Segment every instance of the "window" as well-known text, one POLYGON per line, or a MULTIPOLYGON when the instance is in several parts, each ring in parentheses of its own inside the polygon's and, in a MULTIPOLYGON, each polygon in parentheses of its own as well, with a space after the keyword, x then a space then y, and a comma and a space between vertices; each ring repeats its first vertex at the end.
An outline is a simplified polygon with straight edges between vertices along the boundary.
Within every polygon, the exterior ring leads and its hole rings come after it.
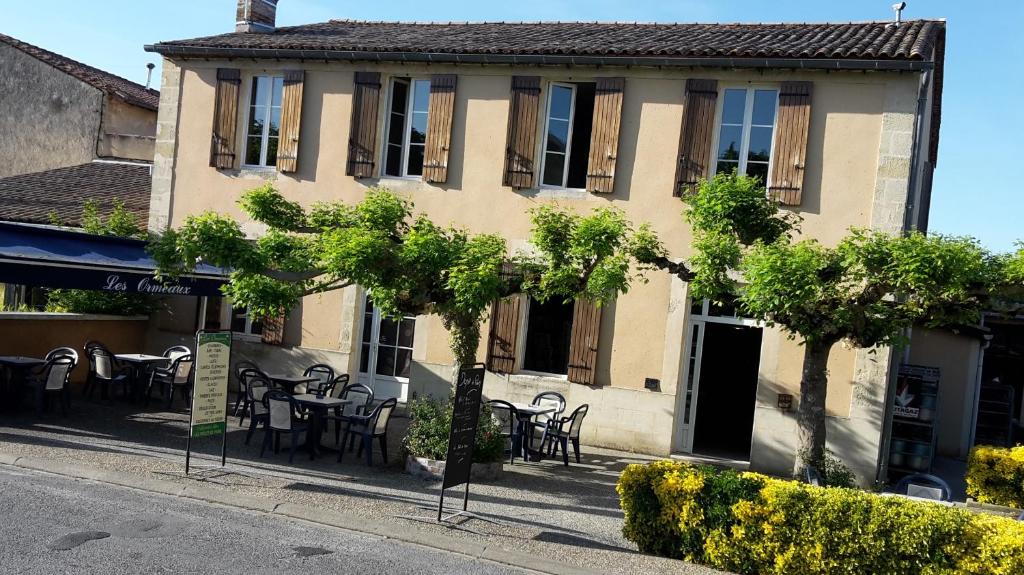
POLYGON ((393 79, 391 87, 390 107, 388 117, 387 138, 385 156, 385 175, 397 177, 422 177, 426 142, 426 136, 429 114, 430 80, 393 79))
POLYGON ((261 320, 254 320, 249 313, 247 308, 239 308, 231 307, 231 330, 236 333, 248 336, 261 336, 263 332, 263 325, 261 320))
POLYGON ((582 189, 586 188, 586 184, 596 87, 596 83, 552 83, 549 90, 547 110, 543 141, 542 176, 541 182, 543 186, 582 189))
POLYGON ((281 119, 281 108, 284 77, 264 76, 255 76, 252 82, 246 140, 245 165, 252 166, 269 167, 276 166, 279 134, 281 119))
POLYGON ((762 182, 767 185, 778 96, 778 90, 768 89, 744 88, 746 89, 725 89, 723 99, 715 171, 717 173, 735 172, 760 178, 762 182))
POLYGON ((526 322, 525 347, 523 362, 523 369, 532 372, 563 375, 568 374, 568 363, 574 311, 573 301, 567 303, 556 299, 540 302, 531 298, 529 301, 526 322))
POLYGON ((406 316, 398 320, 382 316, 369 297, 365 300, 359 373, 370 374, 370 367, 373 366, 372 375, 374 380, 380 377, 408 379, 410 373, 415 329, 415 316, 406 316))

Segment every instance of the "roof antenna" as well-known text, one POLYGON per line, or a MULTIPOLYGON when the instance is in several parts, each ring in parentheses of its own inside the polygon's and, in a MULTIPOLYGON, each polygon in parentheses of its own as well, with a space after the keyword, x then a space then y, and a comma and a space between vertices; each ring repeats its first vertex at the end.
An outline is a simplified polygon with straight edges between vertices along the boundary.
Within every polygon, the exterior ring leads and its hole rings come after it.
POLYGON ((147 63, 146 67, 148 71, 147 74, 146 89, 150 89, 152 74, 156 64, 151 63, 147 63))
POLYGON ((892 23, 892 26, 897 27, 902 23, 902 12, 906 7, 907 3, 905 1, 893 4, 891 7, 894 11, 896 15, 895 22, 892 23))

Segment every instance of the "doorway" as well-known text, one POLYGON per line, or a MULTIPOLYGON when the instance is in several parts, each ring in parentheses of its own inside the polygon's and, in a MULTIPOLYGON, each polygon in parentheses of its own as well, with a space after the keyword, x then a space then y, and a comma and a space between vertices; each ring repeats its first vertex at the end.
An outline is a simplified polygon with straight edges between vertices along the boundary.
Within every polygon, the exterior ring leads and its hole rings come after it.
POLYGON ((364 303, 358 381, 372 389, 376 398, 397 397, 400 402, 407 401, 409 377, 411 367, 415 330, 415 316, 407 316, 397 319, 383 316, 367 294, 364 303))

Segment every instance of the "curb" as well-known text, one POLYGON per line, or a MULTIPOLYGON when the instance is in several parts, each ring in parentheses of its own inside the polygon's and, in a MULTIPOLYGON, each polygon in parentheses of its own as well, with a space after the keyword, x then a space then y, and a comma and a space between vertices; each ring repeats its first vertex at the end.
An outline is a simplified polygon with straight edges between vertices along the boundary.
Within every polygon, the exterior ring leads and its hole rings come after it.
POLYGON ((247 510, 312 523, 471 557, 475 559, 552 575, 583 575, 597 572, 543 557, 490 545, 428 532, 411 525, 385 524, 365 517, 330 509, 319 509, 305 505, 222 491, 201 484, 183 485, 165 480, 133 476, 87 465, 0 453, 0 465, 8 466, 73 478, 100 482, 143 491, 247 510))

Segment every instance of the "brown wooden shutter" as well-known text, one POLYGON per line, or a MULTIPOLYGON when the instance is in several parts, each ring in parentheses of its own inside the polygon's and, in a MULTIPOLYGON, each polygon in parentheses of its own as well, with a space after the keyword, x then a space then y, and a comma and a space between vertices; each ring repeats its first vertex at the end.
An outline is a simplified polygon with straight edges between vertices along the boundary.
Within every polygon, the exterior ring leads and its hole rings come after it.
POLYGON ((612 193, 614 189, 614 177, 621 120, 625 78, 597 78, 596 90, 587 178, 587 190, 597 193, 612 193))
POLYGON ((281 345, 283 341, 286 313, 282 311, 279 315, 263 318, 263 328, 261 336, 262 343, 273 345, 281 345))
POLYGON ((512 76, 511 92, 503 185, 519 189, 533 187, 534 170, 537 142, 537 126, 540 91, 540 78, 536 76, 512 76))
POLYGON ((355 72, 349 140, 349 147, 346 174, 358 178, 367 178, 374 176, 379 103, 381 85, 379 72, 355 72))
POLYGON ((807 148, 812 94, 812 82, 783 82, 779 94, 779 103, 774 140, 772 166, 769 188, 769 195, 785 205, 799 205, 801 200, 807 148))
POLYGON ((237 147, 236 137, 238 117, 238 104, 241 80, 240 69, 217 69, 217 78, 211 150, 210 166, 220 169, 229 169, 234 167, 237 147))
POLYGON ((426 147, 423 175, 424 182, 444 183, 447 179, 449 156, 457 79, 457 75, 434 75, 431 80, 426 147))
POLYGON ((716 80, 702 79, 688 79, 686 85, 681 134, 674 196, 680 196, 691 191, 710 175, 710 169, 718 89, 716 80))
POLYGON ((298 163, 299 140, 303 94, 304 74, 303 70, 290 70, 285 72, 283 86, 281 123, 278 146, 277 167, 279 171, 289 173, 297 171, 298 163))
POLYGON ((568 369, 568 377, 569 382, 591 385, 595 384, 595 376, 601 318, 601 309, 591 301, 583 299, 577 299, 574 305, 574 314, 571 332, 568 369))
POLYGON ((487 367, 492 372, 508 374, 514 372, 515 366, 519 326, 521 296, 514 295, 495 301, 492 307, 488 344, 487 367))

